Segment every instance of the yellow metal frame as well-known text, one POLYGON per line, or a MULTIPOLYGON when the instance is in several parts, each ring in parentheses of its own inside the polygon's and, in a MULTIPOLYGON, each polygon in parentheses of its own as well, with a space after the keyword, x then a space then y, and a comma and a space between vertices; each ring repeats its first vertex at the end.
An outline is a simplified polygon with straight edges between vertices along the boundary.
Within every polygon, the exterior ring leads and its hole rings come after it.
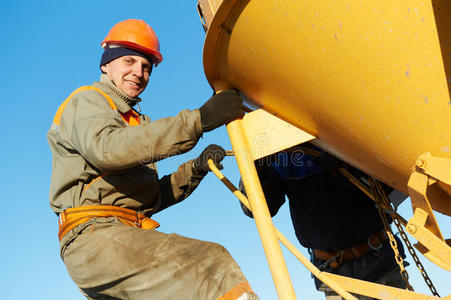
MULTIPOLYGON (((336 290, 338 294, 345 298, 347 300, 356 299, 337 284, 336 284, 334 280, 329 279, 329 277, 325 276, 325 272, 322 272, 318 269, 304 256, 297 250, 295 246, 291 244, 287 238, 273 225, 271 220, 271 224, 278 239, 300 260, 302 264, 318 278, 329 286, 336 290)), ((250 204, 249 200, 227 179, 216 167, 212 160, 208 161, 209 166, 212 171, 226 186, 248 209, 252 210, 250 204)), ((275 276, 279 276, 276 269, 275 276)), ((293 299, 291 298, 279 298, 282 299, 293 299)), ((255 217, 255 212, 253 211, 254 219, 255 217)))
MULTIPOLYGON (((414 245, 422 254, 434 263, 450 272, 451 270, 451 248, 445 240, 442 234, 433 212, 429 199, 429 194, 433 193, 434 198, 442 207, 451 206, 449 190, 449 186, 451 186, 451 160, 435 157, 429 153, 425 153, 418 158, 416 162, 416 170, 412 173, 408 183, 409 193, 411 199, 414 215, 409 221, 406 227, 406 231, 408 232, 420 242, 414 245), (436 200, 441 198, 441 201, 436 200)), ((451 207, 445 210, 450 211, 451 207)))
MULTIPOLYGON (((378 299, 439 299, 438 297, 426 295, 402 289, 337 275, 326 272, 322 272, 311 263, 273 224, 269 219, 271 229, 267 231, 258 229, 263 243, 264 235, 269 233, 274 234, 277 238, 313 275, 326 284, 346 300, 357 300, 350 292, 378 299)), ((275 283, 277 278, 279 285, 275 284, 280 299, 296 299, 293 289, 289 276, 288 281, 280 282, 280 280, 284 280, 286 266, 281 252, 275 254, 281 256, 277 258, 269 256, 267 250, 268 244, 262 243, 269 263, 274 269, 271 270, 275 283)), ((208 165, 212 171, 226 186, 246 207, 252 211, 257 224, 257 218, 263 218, 260 216, 256 216, 256 212, 252 210, 250 202, 216 167, 212 160, 208 160, 208 165)), ((264 196, 262 198, 253 199, 254 201, 268 210, 264 196)), ((232 126, 240 126, 239 121, 235 121, 232 126)), ((257 185, 260 185, 259 181, 257 176, 257 182, 253 182, 257 185)), ((253 160, 249 167, 254 166, 253 160)), ((270 243, 277 243, 271 239, 270 243)), ((444 299, 449 299, 449 296, 444 299)))
MULTIPOLYGON (((228 132, 236 159, 249 200, 229 182, 222 173, 209 161, 210 168, 219 179, 237 196, 239 200, 251 210, 253 214, 279 298, 280 299, 296 299, 291 280, 278 241, 285 245, 312 274, 325 283, 345 299, 355 299, 349 292, 355 293, 379 299, 395 299, 402 296, 402 299, 438 299, 435 297, 364 281, 336 275, 320 271, 306 258, 274 227, 254 164, 256 159, 269 155, 307 141, 315 142, 315 137, 295 127, 276 117, 261 110, 256 110, 245 115, 243 119, 233 121, 227 125, 228 132)), ((421 209, 417 207, 416 214, 407 225, 406 230, 414 236, 418 235, 423 238, 423 243, 434 249, 439 248, 443 250, 439 241, 433 239, 437 237, 424 228, 425 220, 427 216, 419 217, 421 209), (414 225, 418 233, 412 231, 414 225), (429 239, 424 241, 425 236, 429 239)), ((355 182, 362 191, 372 198, 372 192, 355 182)), ((349 180, 354 181, 352 175, 347 174, 346 170, 340 170, 349 180)), ((404 226, 408 222, 400 218, 404 226)), ((429 255, 426 251, 425 256, 431 259, 429 255)), ((438 260, 432 255, 433 259, 438 260)), ((442 260, 441 265, 445 264, 442 260)))
MULTIPOLYGON (((283 236, 274 228, 254 165, 254 160, 303 142, 309 141, 387 183, 411 197, 414 216, 408 222, 401 220, 406 230, 420 242, 416 246, 426 257, 441 267, 450 270, 450 248, 441 233, 432 209, 448 214, 451 210, 451 160, 443 145, 443 137, 447 137, 449 96, 451 67, 449 2, 434 0, 430 1, 398 2, 394 5, 389 1, 353 2, 352 12, 349 4, 335 1, 302 3, 302 11, 307 19, 302 31, 295 31, 293 36, 315 37, 316 47, 303 47, 304 40, 284 48, 288 53, 275 52, 268 61, 265 51, 275 51, 271 45, 277 45, 279 33, 295 29, 299 22, 288 27, 289 17, 276 24, 269 22, 269 15, 279 10, 269 8, 272 1, 253 2, 249 0, 199 0, 198 8, 203 25, 208 31, 204 47, 204 66, 206 77, 216 91, 232 87, 239 89, 265 109, 247 114, 243 119, 231 122, 227 127, 255 220, 275 284, 280 299, 296 299, 278 240, 285 244, 283 236), (284 58, 294 56, 291 51, 296 51, 295 55, 323 60, 316 65, 309 65, 310 59, 301 67, 284 58), (354 57, 362 50, 374 49, 372 57, 381 58, 367 61, 374 68, 370 69, 354 57), (399 106, 399 99, 414 99, 418 96, 419 86, 433 93, 421 101, 408 102, 408 106, 399 106), (360 26, 366 27, 365 32, 374 32, 372 23, 386 20, 374 38, 364 40, 360 26), (325 89, 338 86, 340 91, 354 91, 350 94, 329 97, 325 89), (270 46, 262 42, 261 35, 255 34, 249 23, 265 32, 265 37, 272 37, 270 46), (274 76, 274 70, 290 70, 289 77, 274 76), (374 127, 362 126, 360 114, 373 107, 364 117, 367 125, 380 124, 374 127), (381 41, 390 49, 390 57, 379 51, 381 41), (316 75, 313 81, 295 72, 308 69, 308 75, 316 75), (326 45, 327 55, 318 55, 318 45, 326 45), (330 110, 331 101, 338 97, 349 101, 333 102, 335 110, 330 110), (387 95, 383 95, 379 86, 391 86, 387 95), (380 111, 397 111, 395 118, 388 114, 374 113, 380 111), (351 17, 350 13, 364 16, 373 22, 351 17), (427 154, 417 157, 424 151, 430 151, 442 158, 427 154), (347 17, 336 24, 334 15, 347 17), (349 128, 362 129, 348 136, 349 128), (268 90, 268 81, 279 89, 268 90), (293 85, 290 78, 304 78, 293 85), (416 47, 419 37, 425 47, 416 47), (412 174, 413 161, 418 158, 416 168, 412 174), (293 126, 267 113, 273 113, 293 126), (354 47, 356 42, 369 47, 354 47), (416 134, 410 135, 407 131, 413 128, 416 134), (369 97, 369 90, 377 96, 369 97), (322 34, 316 34, 321 25, 322 34), (384 159, 380 159, 380 153, 384 153, 384 159), (364 154, 366 159, 357 159, 364 154), (405 151, 398 151, 401 145, 405 151)), ((295 254, 309 270, 347 299, 354 299, 346 291, 378 298, 427 299, 432 297, 376 284, 319 272, 310 267, 295 254)), ((293 2, 281 2, 285 12, 295 11, 284 6, 293 2)))

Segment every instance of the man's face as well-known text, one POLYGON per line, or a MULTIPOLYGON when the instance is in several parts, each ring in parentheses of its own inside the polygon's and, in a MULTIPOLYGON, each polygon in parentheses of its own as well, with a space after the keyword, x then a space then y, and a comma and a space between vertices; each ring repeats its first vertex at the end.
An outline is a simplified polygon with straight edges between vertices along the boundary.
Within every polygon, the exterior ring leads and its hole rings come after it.
POLYGON ((153 65, 146 59, 140 56, 130 55, 132 56, 122 56, 102 66, 101 69, 114 83, 120 90, 128 96, 134 98, 141 94, 144 90, 146 88, 153 65))

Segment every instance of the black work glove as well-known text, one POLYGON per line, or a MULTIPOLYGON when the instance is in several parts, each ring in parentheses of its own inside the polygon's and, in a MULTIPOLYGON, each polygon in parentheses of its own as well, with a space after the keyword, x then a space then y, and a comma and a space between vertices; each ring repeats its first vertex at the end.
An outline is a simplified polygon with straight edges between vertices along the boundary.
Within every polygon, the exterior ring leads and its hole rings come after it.
POLYGON ((219 169, 224 168, 220 162, 224 159, 226 153, 224 149, 220 146, 212 144, 205 148, 198 158, 194 160, 193 167, 193 173, 196 175, 200 175, 205 176, 210 170, 208 163, 208 159, 212 159, 215 165, 219 169))
POLYGON ((203 105, 200 109, 202 128, 204 132, 207 132, 217 128, 227 123, 243 116, 245 112, 243 107, 242 100, 239 94, 236 90, 230 89, 214 95, 203 105))

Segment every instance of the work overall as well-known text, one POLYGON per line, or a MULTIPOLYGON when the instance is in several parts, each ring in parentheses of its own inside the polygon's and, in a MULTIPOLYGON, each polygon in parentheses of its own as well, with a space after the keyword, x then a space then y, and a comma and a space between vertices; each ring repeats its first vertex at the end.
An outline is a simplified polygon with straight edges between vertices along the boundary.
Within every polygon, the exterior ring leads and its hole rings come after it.
POLYGON ((202 177, 192 174, 192 161, 183 164, 172 174, 158 178, 155 162, 160 159, 188 151, 195 145, 202 134, 199 111, 182 111, 175 117, 150 122, 149 118, 130 109, 135 103, 117 90, 106 76, 102 74, 101 81, 75 91, 61 106, 56 115, 47 137, 53 154, 53 167, 50 200, 51 207, 60 217, 61 256, 71 277, 83 293, 90 299, 234 299, 239 295, 251 290, 239 267, 227 251, 218 244, 188 238, 174 234, 166 234, 153 229, 159 225, 148 217, 184 199, 200 184, 202 177))

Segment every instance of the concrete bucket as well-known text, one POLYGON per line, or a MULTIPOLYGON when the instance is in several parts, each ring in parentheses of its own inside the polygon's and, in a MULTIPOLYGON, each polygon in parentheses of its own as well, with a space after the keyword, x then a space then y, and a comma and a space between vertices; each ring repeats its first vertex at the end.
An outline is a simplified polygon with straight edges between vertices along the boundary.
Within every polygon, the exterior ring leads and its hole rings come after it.
POLYGON ((249 103, 313 136, 312 143, 409 196, 415 213, 409 224, 423 229, 410 232, 421 244, 421 252, 435 263, 451 271, 451 251, 436 222, 432 209, 451 216, 451 2, 418 0, 406 1, 371 0, 367 1, 300 1, 200 0, 198 6, 207 34, 204 47, 204 66, 206 77, 213 88, 218 91, 228 88, 237 88, 246 96, 249 103))

